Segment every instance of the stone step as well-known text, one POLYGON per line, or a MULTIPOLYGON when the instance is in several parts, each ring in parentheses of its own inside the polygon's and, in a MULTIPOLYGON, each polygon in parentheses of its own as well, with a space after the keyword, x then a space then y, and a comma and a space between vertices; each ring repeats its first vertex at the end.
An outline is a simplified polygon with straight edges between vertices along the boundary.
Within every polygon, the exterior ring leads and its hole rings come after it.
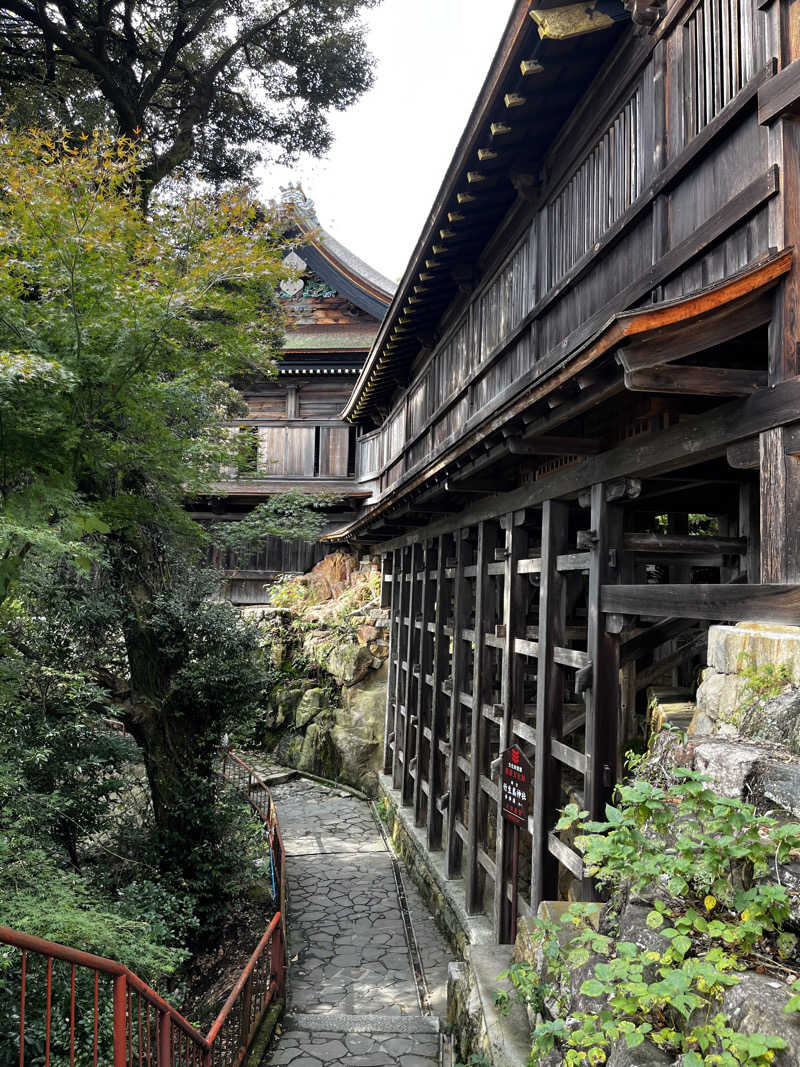
POLYGON ((316 1034, 332 1033, 367 1034, 394 1034, 398 1035, 437 1034, 441 1031, 438 1017, 394 1014, 362 1014, 358 1015, 334 1013, 287 1013, 281 1024, 282 1031, 300 1030, 316 1034))

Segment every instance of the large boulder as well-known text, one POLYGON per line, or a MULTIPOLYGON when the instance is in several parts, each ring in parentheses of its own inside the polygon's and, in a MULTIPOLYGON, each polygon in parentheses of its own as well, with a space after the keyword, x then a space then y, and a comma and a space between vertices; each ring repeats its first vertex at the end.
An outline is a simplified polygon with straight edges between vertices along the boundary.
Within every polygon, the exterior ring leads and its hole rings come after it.
POLYGON ((327 706, 327 693, 324 689, 316 687, 305 690, 295 710, 295 725, 297 729, 302 729, 319 715, 327 706))
POLYGON ((630 1049, 622 1042, 611 1051, 607 1061, 607 1067, 671 1067, 673 1060, 671 1056, 659 1049, 649 1041, 645 1041, 636 1048, 630 1049))
POLYGON ((308 588, 310 603, 319 603, 336 597, 351 585, 351 575, 359 569, 358 559, 346 552, 336 552, 325 557, 313 567, 311 571, 299 581, 308 588))
POLYGON ((355 644, 342 642, 331 650, 326 660, 325 667, 335 680, 344 686, 349 687, 361 681, 367 676, 372 664, 372 655, 368 648, 355 644))
POLYGON ((782 1037, 787 1043, 787 1049, 776 1052, 773 1067, 796 1067, 800 1062, 800 1015, 796 1013, 787 1013, 784 1009, 789 996, 788 986, 776 979, 763 975, 746 973, 739 984, 727 990, 722 1001, 721 1010, 729 1017, 732 1028, 737 1032, 747 1034, 759 1033, 764 1035, 782 1037))
POLYGON ((740 722, 741 733, 747 737, 783 746, 793 755, 800 755, 800 689, 791 687, 773 698, 765 701, 756 701, 742 714, 740 722))
POLYGON ((385 664, 378 670, 370 673, 369 677, 362 682, 341 690, 342 706, 334 712, 336 721, 332 733, 333 741, 340 759, 342 780, 369 793, 375 792, 382 759, 382 744, 385 714, 387 669, 385 664))

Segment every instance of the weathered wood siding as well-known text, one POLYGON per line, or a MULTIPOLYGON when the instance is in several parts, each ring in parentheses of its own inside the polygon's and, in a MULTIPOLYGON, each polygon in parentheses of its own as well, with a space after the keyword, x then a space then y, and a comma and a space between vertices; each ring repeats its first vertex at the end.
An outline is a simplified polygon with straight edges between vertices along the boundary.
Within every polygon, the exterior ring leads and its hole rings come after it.
POLYGON ((705 0, 681 6, 684 12, 634 71, 620 67, 616 82, 606 77, 602 93, 553 148, 546 170, 553 176, 540 204, 502 262, 489 275, 417 373, 381 427, 379 445, 372 434, 360 439, 357 469, 365 476, 379 473, 379 492, 386 491, 411 471, 417 471, 592 334, 612 312, 689 293, 742 269, 769 250, 769 201, 779 192, 780 176, 771 164, 768 130, 757 124, 756 91, 775 69, 770 55, 768 16, 755 0, 705 0))

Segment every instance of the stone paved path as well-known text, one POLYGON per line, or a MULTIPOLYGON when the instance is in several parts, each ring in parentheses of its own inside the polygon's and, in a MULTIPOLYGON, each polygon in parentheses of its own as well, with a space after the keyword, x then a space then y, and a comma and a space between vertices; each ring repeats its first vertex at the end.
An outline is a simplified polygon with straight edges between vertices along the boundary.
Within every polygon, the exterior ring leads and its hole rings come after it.
POLYGON ((299 779, 272 787, 288 858, 289 1001, 280 1036, 263 1063, 274 1067, 436 1067, 439 1062, 438 1012, 444 1010, 447 964, 451 955, 408 877, 402 879, 430 993, 431 1015, 422 1015, 391 858, 368 804, 347 793, 299 779))

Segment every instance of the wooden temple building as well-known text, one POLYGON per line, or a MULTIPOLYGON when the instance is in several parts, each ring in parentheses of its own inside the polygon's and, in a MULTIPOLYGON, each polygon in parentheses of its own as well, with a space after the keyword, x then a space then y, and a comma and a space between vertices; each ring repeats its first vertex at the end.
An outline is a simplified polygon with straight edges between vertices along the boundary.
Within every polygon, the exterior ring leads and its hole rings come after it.
POLYGON ((391 648, 384 767, 450 879, 462 879, 467 911, 491 916, 497 940, 512 938, 510 831, 498 813, 498 755, 515 741, 533 763, 533 802, 522 830, 517 877, 520 915, 535 913, 539 900, 592 894, 579 852, 555 831, 556 810, 570 794, 601 818, 627 745, 641 738, 646 687, 657 680, 691 683, 692 667, 704 664, 704 630, 713 621, 800 622, 800 123, 800 3, 796 0, 597 0, 567 5, 517 0, 496 56, 399 287, 343 411, 356 436, 355 479, 370 498, 334 538, 371 546, 383 553, 384 603, 391 606, 391 648))
MULTIPOLYGON (((369 490, 356 481, 356 428, 340 417, 379 328, 396 286, 342 245, 321 226, 312 204, 297 186, 285 191, 280 211, 285 222, 287 275, 277 293, 286 308, 288 326, 276 378, 237 383, 249 410, 234 429, 243 437, 239 467, 219 488, 222 496, 210 503, 216 518, 238 519, 268 497, 292 489, 329 493, 335 501, 328 513, 330 529, 341 525, 369 495, 369 490)), ((249 551, 230 552, 215 562, 226 571, 228 595, 236 603, 263 603, 266 599, 265 586, 274 576, 305 572, 326 552, 322 545, 302 540, 286 541, 272 536, 249 551)))

